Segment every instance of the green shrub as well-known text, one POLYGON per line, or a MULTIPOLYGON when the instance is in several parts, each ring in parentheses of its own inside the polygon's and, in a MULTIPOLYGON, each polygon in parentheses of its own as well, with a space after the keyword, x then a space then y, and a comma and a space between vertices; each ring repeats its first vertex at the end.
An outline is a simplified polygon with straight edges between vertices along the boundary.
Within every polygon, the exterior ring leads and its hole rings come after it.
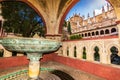
POLYGON ((82 36, 80 35, 71 35, 70 38, 70 40, 82 39, 82 36))

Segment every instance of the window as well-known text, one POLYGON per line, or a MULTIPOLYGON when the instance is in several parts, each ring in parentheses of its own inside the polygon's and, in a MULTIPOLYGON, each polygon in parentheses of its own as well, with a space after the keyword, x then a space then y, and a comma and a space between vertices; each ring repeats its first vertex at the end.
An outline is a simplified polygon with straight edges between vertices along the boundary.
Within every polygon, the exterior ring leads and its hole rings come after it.
POLYGON ((95 62, 96 61, 100 61, 99 48, 96 46, 95 45, 94 52, 95 50, 94 57, 95 62))
POLYGON ((102 29, 100 32, 100 35, 104 35, 104 31, 102 29))
POLYGON ((94 34, 96 33, 92 32, 92 36, 96 35, 94 34))
POLYGON ((89 36, 91 36, 89 32, 88 35, 89 36))
POLYGON ((112 28, 111 31, 111 33, 116 32, 116 28, 112 28))
POLYGON ((118 56, 118 48, 117 48, 114 46, 110 48, 111 53, 110 57, 112 65, 113 64, 115 64, 120 65, 120 56, 118 56))
POLYGON ((85 59, 86 59, 86 49, 87 48, 83 47, 83 54, 82 58, 85 59))
POLYGON ((107 28, 105 31, 105 34, 109 34, 109 30, 107 28))
POLYGON ((74 57, 77 57, 76 46, 74 48, 74 57))
POLYGON ((96 35, 99 35, 99 33, 100 32, 96 31, 96 35))
POLYGON ((67 56, 69 56, 69 47, 67 47, 67 56))

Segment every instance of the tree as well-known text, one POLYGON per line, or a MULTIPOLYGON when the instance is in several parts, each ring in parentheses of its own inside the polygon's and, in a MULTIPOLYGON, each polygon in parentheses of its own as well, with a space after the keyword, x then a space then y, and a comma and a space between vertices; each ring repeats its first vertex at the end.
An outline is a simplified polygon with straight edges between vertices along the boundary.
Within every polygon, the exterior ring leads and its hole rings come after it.
POLYGON ((45 28, 42 20, 35 11, 26 4, 21 2, 15 1, 3 1, 2 3, 1 1, 2 7, 2 15, 5 20, 4 24, 3 22, 3 27, 5 30, 5 31, 9 33, 10 32, 17 34, 16 33, 22 34, 23 37, 30 37, 37 32, 38 32, 43 35, 43 33, 42 32, 44 32, 45 34, 45 29, 43 28, 45 28), (44 30, 44 31, 41 31, 43 30, 44 30))
POLYGON ((72 31, 71 33, 71 25, 69 21, 68 24, 67 29, 69 34, 71 35, 72 31))
POLYGON ((64 20, 63 27, 67 27, 67 22, 68 21, 64 20))
POLYGON ((62 27, 62 40, 67 40, 68 38, 66 30, 67 28, 67 21, 65 19, 62 27))

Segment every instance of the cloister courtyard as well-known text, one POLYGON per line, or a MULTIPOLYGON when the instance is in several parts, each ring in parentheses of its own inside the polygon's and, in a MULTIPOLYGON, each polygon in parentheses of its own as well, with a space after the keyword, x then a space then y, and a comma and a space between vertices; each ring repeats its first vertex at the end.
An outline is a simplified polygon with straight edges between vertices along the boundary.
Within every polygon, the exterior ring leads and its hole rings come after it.
MULTIPOLYGON (((25 10, 28 14, 24 17, 23 22, 21 19, 15 20, 15 14, 13 17, 13 13, 7 14, 9 19, 4 19, 3 15, 0 15, 0 80, 119 80, 120 78, 120 0, 102 0, 107 2, 106 8, 102 6, 101 11, 102 13, 98 14, 94 10, 91 17, 89 13, 88 13, 86 18, 78 13, 74 13, 71 17, 67 18, 66 17, 70 10, 78 3, 82 2, 82 0, 14 0, 16 1, 10 0, 10 2, 20 2, 20 5, 27 4, 30 8, 25 9, 26 6, 20 7, 24 9, 20 12, 18 11, 20 15, 24 14, 23 10, 25 10), (5 22, 9 20, 16 21, 15 26, 10 22, 5 22), (37 13, 37 17, 32 18, 34 16, 28 12, 33 12, 35 17, 37 13), (35 20, 38 24, 33 27, 35 20), (29 19, 30 17, 30 23, 24 21, 29 19), (23 27, 24 23, 26 23, 25 25, 31 27, 23 27), (35 13, 30 10, 28 9, 34 9, 35 13), (12 25, 13 27, 9 28, 9 25, 12 25), (17 28, 16 25, 20 27, 22 28, 17 28), (30 14, 31 15, 28 17, 26 16, 30 14), (15 30, 11 30, 14 28, 15 27, 15 30), (3 40, 6 39, 6 41, 3 40), (37 47, 40 46, 40 48, 37 47)), ((6 9, 6 10, 10 11, 11 7, 10 9, 5 8, 6 4, 3 2, 9 2, 8 0, 0 0, 1 5, 0 9, 0 13, 2 14, 2 10, 5 13, 2 9, 6 9)), ((14 7, 13 11, 17 12, 14 7)))

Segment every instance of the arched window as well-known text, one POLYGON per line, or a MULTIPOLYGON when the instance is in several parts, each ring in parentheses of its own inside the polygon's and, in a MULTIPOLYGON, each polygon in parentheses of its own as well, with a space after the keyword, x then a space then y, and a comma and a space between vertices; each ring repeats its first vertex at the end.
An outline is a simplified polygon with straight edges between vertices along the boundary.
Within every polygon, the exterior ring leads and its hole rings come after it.
POLYGON ((109 34, 110 33, 108 29, 106 29, 105 32, 105 34, 109 34))
POLYGON ((0 57, 3 57, 4 51, 4 49, 0 49, 0 57))
POLYGON ((99 33, 100 32, 96 31, 96 35, 99 35, 99 33))
POLYGON ((85 37, 87 37, 87 33, 85 33, 85 37))
POLYGON ((82 34, 82 37, 84 37, 84 34, 82 34))
POLYGON ((120 65, 120 56, 118 56, 118 48, 117 48, 114 46, 110 48, 111 53, 110 60, 111 58, 111 63, 114 64, 120 65))
POLYGON ((89 34, 88 32, 88 36, 91 36, 90 32, 89 34))
POLYGON ((86 59, 86 49, 87 48, 83 47, 83 54, 82 58, 85 59, 86 59))
POLYGON ((111 30, 111 34, 112 33, 117 31, 116 28, 112 28, 111 30))
POLYGON ((67 56, 69 56, 69 47, 67 47, 67 56))
POLYGON ((74 48, 74 57, 77 57, 76 46, 74 48))
POLYGON ((81 36, 81 34, 78 35, 81 36))
POLYGON ((96 35, 94 34, 96 33, 92 32, 92 36, 96 35))
POLYGON ((95 50, 94 57, 95 62, 96 61, 100 61, 99 48, 96 46, 95 45, 94 52, 95 50))
POLYGON ((100 35, 104 35, 104 31, 102 29, 100 32, 100 35))

